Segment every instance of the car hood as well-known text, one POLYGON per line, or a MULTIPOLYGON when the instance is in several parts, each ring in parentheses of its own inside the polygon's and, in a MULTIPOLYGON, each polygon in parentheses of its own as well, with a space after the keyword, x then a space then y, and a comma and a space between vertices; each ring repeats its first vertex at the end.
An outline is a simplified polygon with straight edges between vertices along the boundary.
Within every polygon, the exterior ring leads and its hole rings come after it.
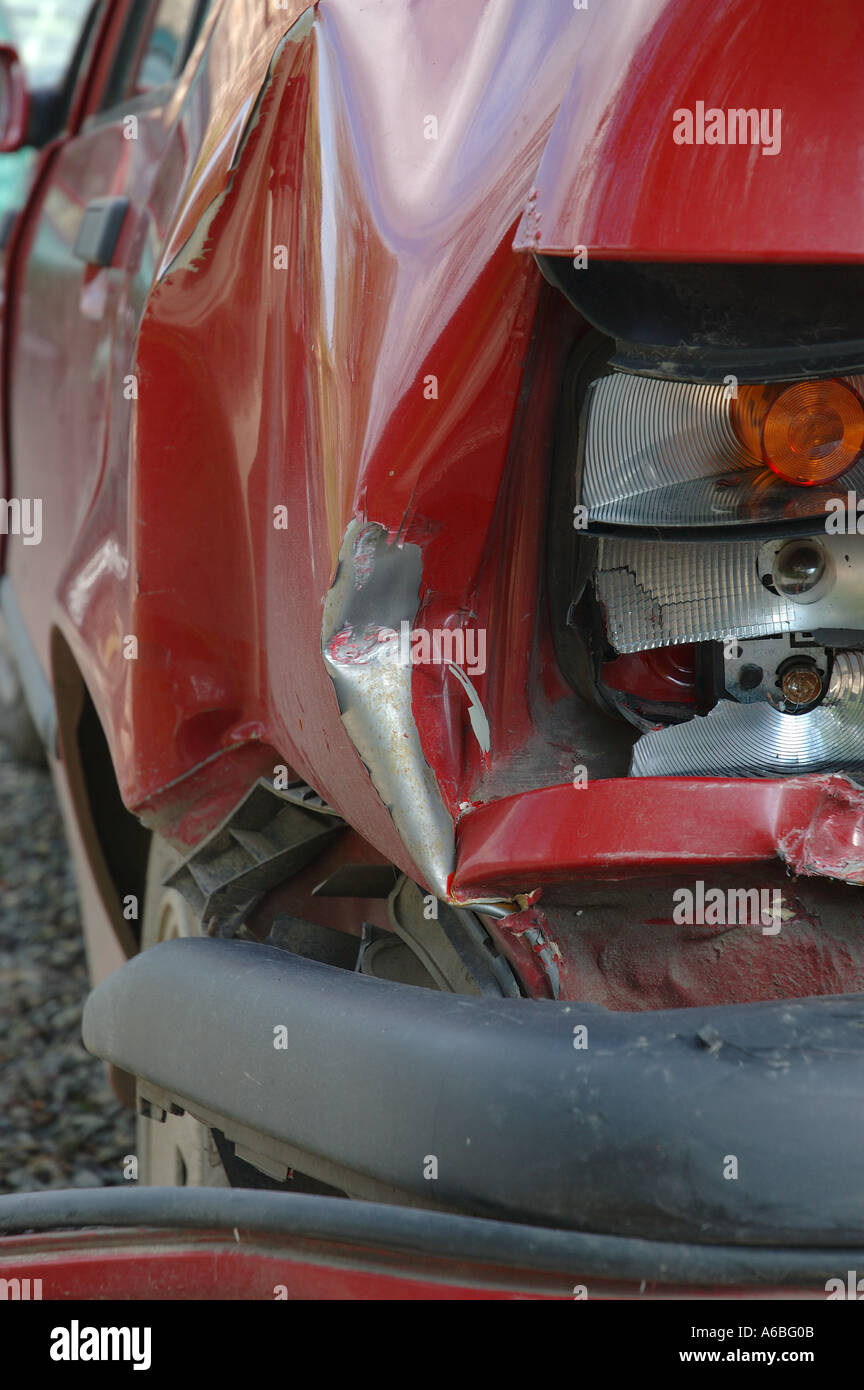
POLYGON ((807 0, 732 0, 720 8, 710 0, 632 0, 628 5, 591 0, 590 9, 574 9, 568 23, 585 27, 569 85, 558 110, 514 244, 517 250, 568 255, 581 245, 597 258, 709 261, 860 261, 864 255, 864 182, 860 175, 864 147, 853 57, 864 41, 864 10, 852 0, 840 0, 815 23, 807 0), (752 119, 729 122, 729 111, 759 114, 758 132, 752 119))

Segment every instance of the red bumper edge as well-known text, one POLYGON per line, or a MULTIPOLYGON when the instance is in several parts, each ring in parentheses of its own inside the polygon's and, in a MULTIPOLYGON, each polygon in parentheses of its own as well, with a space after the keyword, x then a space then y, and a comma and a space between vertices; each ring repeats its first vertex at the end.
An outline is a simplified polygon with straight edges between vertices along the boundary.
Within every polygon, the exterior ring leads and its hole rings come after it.
POLYGON ((783 860, 793 873, 819 875, 853 883, 864 883, 864 794, 843 777, 831 775, 774 780, 660 778, 610 779, 577 788, 567 784, 507 797, 467 813, 459 823, 456 870, 452 883, 453 896, 463 899, 512 892, 516 883, 528 890, 539 886, 597 877, 621 878, 685 866, 783 860))

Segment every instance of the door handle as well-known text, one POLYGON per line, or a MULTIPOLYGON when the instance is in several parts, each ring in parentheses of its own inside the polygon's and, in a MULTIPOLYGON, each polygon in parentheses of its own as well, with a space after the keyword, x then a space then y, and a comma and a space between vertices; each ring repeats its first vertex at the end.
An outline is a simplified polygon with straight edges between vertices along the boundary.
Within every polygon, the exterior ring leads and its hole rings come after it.
POLYGON ((121 197, 105 197, 93 200, 86 207, 78 232, 74 247, 74 255, 88 265, 95 267, 111 267, 126 217, 131 205, 128 199, 121 197))

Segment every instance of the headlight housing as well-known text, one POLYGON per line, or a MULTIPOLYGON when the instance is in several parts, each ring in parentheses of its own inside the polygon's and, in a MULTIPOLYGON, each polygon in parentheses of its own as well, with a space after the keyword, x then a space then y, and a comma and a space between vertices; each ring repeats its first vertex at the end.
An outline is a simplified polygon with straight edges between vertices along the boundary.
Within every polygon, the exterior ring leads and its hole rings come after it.
POLYGON ((834 491, 829 485, 842 475, 845 489, 864 491, 864 375, 814 382, 776 383, 766 386, 738 385, 731 376, 724 385, 692 384, 613 371, 590 383, 587 394, 581 466, 581 496, 589 524, 669 529, 767 523, 823 517, 834 491))

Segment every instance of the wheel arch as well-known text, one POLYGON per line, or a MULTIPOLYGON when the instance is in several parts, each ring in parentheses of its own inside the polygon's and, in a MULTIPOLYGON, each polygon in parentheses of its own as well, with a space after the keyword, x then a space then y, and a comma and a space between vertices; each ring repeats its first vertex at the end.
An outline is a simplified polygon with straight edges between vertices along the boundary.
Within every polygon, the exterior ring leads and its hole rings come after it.
MULTIPOLYGON (((128 959, 139 950, 139 923, 143 906, 146 869, 151 833, 123 803, 109 745, 97 709, 75 656, 60 629, 54 628, 51 635, 51 673, 56 705, 58 757, 62 799, 72 845, 84 914, 91 894, 96 894, 123 956, 128 959)), ((94 952, 99 944, 87 937, 92 975, 104 973, 94 967, 94 952)))

